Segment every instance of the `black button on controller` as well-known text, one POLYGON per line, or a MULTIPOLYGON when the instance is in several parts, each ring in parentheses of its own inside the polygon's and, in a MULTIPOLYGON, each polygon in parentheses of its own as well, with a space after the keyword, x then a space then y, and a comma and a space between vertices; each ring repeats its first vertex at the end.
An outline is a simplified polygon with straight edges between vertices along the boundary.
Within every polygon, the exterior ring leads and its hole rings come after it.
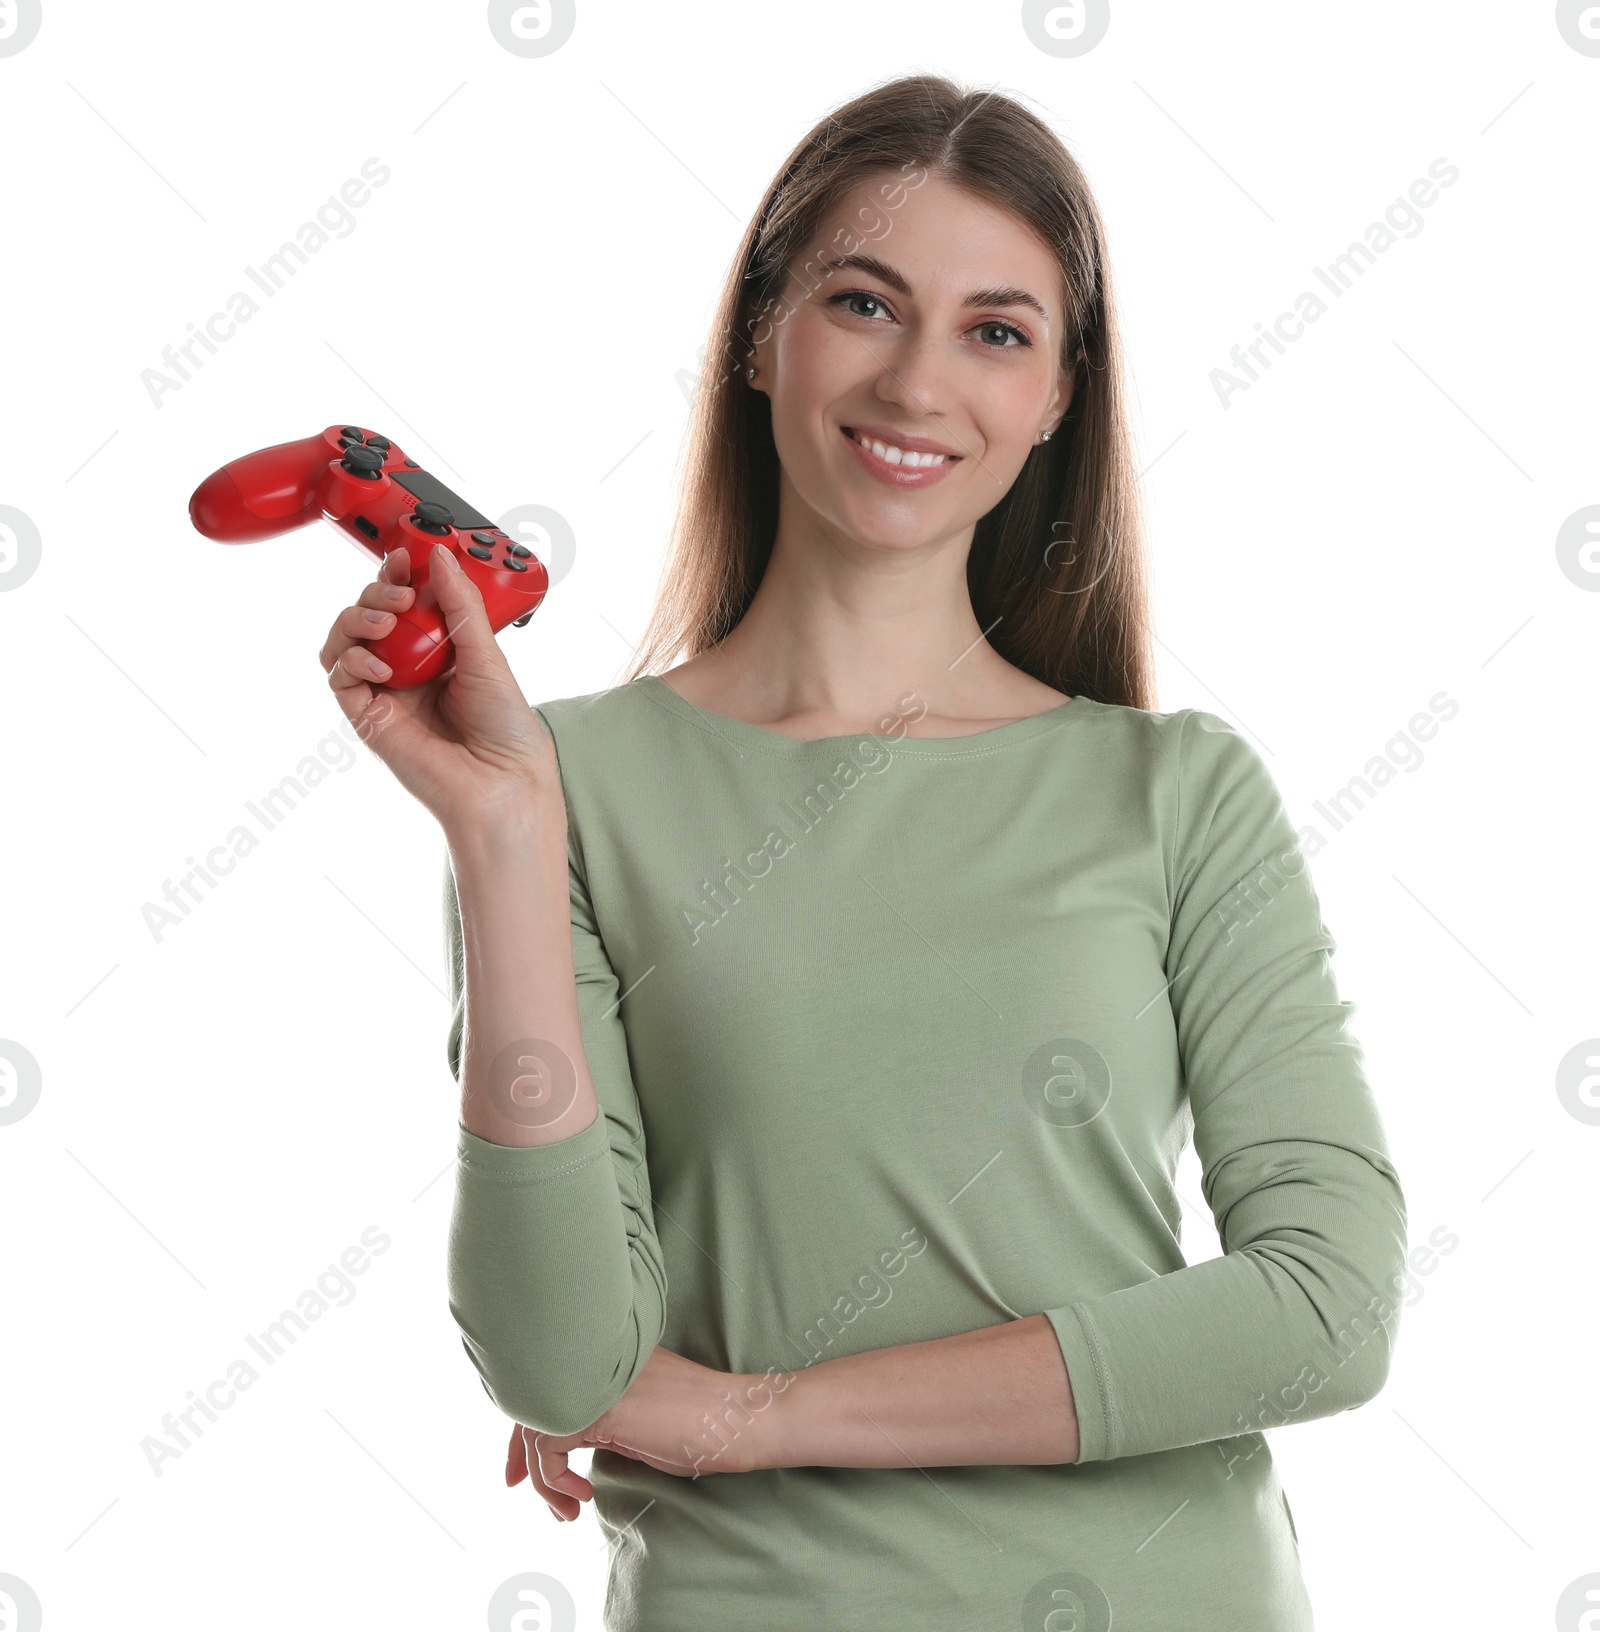
POLYGON ((351 426, 344 426, 341 431, 341 436, 354 438, 360 440, 362 436, 361 430, 351 426))
POLYGON ((392 442, 387 438, 377 434, 366 437, 366 444, 371 447, 377 448, 387 453, 392 447, 392 442))
POLYGON ((522 573, 529 570, 524 563, 508 555, 503 564, 507 568, 516 572, 522 573))
POLYGON ((492 550, 479 545, 469 545, 466 553, 480 560, 492 560, 492 550))
POLYGON ((474 542, 481 545, 491 546, 494 542, 494 534, 481 531, 475 531, 471 536, 474 542))
POLYGON ((515 543, 507 543, 507 553, 519 559, 527 559, 534 553, 527 548, 515 543))

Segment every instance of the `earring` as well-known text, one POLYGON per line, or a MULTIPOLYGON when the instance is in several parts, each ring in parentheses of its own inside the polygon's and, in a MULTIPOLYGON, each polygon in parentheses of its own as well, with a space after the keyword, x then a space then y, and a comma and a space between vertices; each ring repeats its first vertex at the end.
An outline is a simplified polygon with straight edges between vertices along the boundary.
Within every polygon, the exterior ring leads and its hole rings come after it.
POLYGON ((747 379, 752 380, 756 377, 756 367, 752 365, 747 368, 747 379))
POLYGON ((1041 442, 1046 442, 1050 440, 1053 433, 1047 430, 1042 433, 1041 438, 1041 442))

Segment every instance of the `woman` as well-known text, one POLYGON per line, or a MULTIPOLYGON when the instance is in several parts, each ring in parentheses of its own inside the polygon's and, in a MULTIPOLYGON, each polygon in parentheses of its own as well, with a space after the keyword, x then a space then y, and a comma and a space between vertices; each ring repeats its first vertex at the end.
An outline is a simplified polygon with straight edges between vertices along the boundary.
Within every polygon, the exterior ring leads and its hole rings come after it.
POLYGON ((458 647, 449 676, 396 694, 364 645, 413 594, 399 556, 336 622, 321 657, 345 714, 443 828, 453 1003, 448 1054, 463 1094, 448 1289, 465 1348, 513 1428, 507 1482, 527 1477, 560 1519, 592 1497, 612 1550, 607 1627, 642 1632, 830 1626, 1311 1628, 1291 1516, 1260 1430, 1361 1405, 1387 1377, 1404 1249, 1404 1204, 1293 826, 1257 752, 1212 713, 1154 713, 1139 525, 1103 231, 1084 176, 1047 127, 1013 101, 922 75, 882 86, 824 119, 787 160, 742 244, 720 306, 671 556, 648 639, 625 684, 529 709, 488 627, 477 590, 438 551, 430 570, 458 647), (1226 1254, 1187 1267, 1173 1170, 1191 1129, 1226 1254), (592 1485, 566 1459, 593 1445, 592 1485))

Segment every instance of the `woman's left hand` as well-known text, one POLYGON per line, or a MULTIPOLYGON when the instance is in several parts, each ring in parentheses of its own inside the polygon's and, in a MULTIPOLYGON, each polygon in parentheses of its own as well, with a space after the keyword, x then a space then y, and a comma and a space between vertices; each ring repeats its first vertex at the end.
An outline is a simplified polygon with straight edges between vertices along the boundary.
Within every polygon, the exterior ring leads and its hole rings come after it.
POLYGON ((646 1463, 666 1473, 686 1477, 722 1472, 744 1472, 779 1464, 763 1459, 761 1429, 771 1423, 762 1410, 773 1403, 773 1392, 763 1379, 719 1372, 658 1346, 621 1401, 581 1433, 563 1436, 545 1434, 520 1424, 513 1425, 505 1479, 510 1486, 527 1477, 560 1520, 574 1519, 594 1493, 589 1480, 568 1465, 569 1451, 601 1447, 646 1463))

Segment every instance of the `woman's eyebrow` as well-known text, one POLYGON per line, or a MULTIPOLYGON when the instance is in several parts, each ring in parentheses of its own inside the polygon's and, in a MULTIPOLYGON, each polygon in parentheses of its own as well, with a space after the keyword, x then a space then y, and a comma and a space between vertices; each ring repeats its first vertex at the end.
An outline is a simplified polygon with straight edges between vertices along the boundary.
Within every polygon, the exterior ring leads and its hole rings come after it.
MULTIPOLYGON (((913 294, 909 282, 893 267, 871 255, 850 254, 845 256, 825 258, 818 264, 825 269, 834 270, 853 268, 877 278, 898 292, 909 297, 913 294)), ((1031 308, 1044 320, 1048 322, 1048 313, 1040 301, 1026 290, 1011 286, 999 286, 975 291, 965 298, 961 305, 967 308, 998 306, 1021 306, 1031 308)))

